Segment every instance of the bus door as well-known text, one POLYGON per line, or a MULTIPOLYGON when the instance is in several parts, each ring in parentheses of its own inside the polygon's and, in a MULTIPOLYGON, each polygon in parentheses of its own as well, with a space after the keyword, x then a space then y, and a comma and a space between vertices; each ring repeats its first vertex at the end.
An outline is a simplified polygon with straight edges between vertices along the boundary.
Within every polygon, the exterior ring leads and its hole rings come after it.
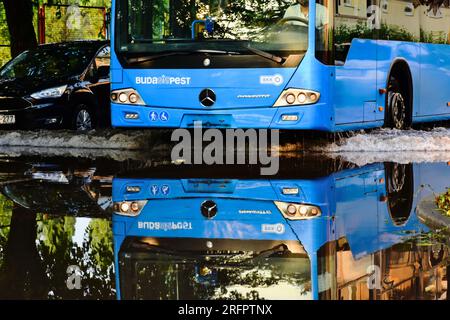
POLYGON ((336 180, 336 239, 345 237, 349 243, 353 254, 357 258, 363 256, 368 252, 375 251, 378 247, 379 222, 378 207, 378 181, 384 171, 373 168, 373 170, 365 170, 360 172, 356 172, 351 175, 336 180))
POLYGON ((342 125, 359 122, 368 122, 377 120, 377 106, 376 102, 377 96, 376 84, 377 66, 377 60, 376 42, 373 35, 371 21, 368 17, 368 12, 367 1, 342 0, 336 2, 335 10, 334 29, 336 75, 335 92, 334 93, 336 125, 342 125))

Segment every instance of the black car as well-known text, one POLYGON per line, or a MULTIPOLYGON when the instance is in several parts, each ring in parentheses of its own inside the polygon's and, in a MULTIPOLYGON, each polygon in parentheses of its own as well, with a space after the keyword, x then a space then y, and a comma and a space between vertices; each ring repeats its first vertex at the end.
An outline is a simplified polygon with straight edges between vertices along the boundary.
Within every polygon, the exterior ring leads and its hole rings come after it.
POLYGON ((109 72, 110 58, 110 49, 109 42, 103 41, 79 41, 65 43, 41 45, 35 49, 23 52, 0 69, 0 129, 68 128, 84 131, 100 126, 107 126, 110 122, 109 92, 110 88, 109 72))

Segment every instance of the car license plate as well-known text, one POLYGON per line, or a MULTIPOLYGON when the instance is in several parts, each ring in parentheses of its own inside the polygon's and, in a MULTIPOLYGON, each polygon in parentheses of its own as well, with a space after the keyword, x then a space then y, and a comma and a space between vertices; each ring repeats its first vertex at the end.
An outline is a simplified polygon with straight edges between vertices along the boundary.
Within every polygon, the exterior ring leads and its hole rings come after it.
POLYGON ((14 124, 15 122, 15 115, 0 115, 0 124, 14 124))

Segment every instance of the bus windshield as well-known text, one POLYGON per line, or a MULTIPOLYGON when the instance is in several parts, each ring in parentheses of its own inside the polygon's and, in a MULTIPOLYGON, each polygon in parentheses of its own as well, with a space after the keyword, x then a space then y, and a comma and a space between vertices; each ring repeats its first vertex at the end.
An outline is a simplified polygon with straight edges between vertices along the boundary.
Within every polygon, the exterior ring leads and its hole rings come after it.
POLYGON ((303 52, 307 50, 308 24, 308 0, 283 0, 273 1, 251 0, 118 0, 116 11, 116 50, 122 54, 133 53, 159 54, 163 52, 192 51, 206 50, 231 54, 245 53, 249 54, 256 53, 252 49, 268 51, 284 56, 294 53, 303 52))
MULTIPOLYGON (((281 295, 286 299, 311 299, 311 277, 310 260, 305 252, 293 252, 299 245, 289 241, 277 244, 273 247, 269 243, 262 252, 251 247, 252 241, 242 240, 243 249, 231 248, 223 248, 207 250, 184 249, 168 250, 158 246, 144 246, 144 242, 135 242, 122 253, 119 258, 122 299, 149 299, 153 300, 182 299, 196 300, 201 299, 275 299, 281 295)), ((221 242, 230 240, 213 240, 217 245, 221 242)), ((192 244, 193 239, 185 239, 186 242, 192 244)))

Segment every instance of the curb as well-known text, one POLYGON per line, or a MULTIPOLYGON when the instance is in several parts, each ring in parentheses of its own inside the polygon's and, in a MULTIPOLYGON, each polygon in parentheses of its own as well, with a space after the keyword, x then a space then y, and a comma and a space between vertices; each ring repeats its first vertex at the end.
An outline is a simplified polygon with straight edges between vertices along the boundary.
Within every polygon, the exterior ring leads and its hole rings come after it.
POLYGON ((420 221, 428 227, 432 229, 439 229, 445 233, 450 234, 450 217, 444 216, 437 208, 435 201, 435 196, 433 195, 423 199, 418 205, 416 209, 417 215, 420 221))

